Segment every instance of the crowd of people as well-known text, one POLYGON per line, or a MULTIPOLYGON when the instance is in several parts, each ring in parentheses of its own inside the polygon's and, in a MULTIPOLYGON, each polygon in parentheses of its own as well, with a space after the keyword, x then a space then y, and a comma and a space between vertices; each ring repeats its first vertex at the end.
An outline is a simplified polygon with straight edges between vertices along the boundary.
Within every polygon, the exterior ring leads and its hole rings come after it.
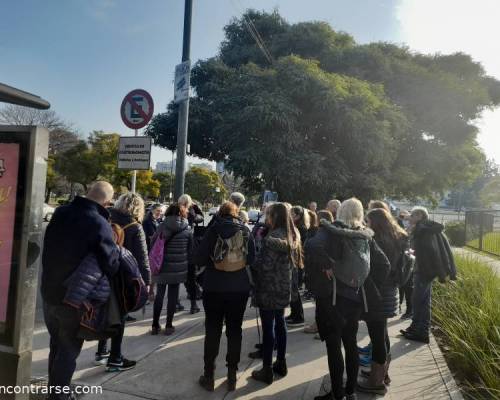
MULTIPOLYGON (((84 340, 99 339, 95 362, 111 373, 135 368, 136 362, 123 356, 122 343, 128 314, 151 302, 153 306, 152 335, 175 333, 174 316, 180 310, 179 293, 181 284, 185 284, 193 315, 201 311, 197 303, 201 291, 205 315, 204 366, 198 385, 209 391, 215 390, 214 374, 224 325, 227 338, 227 389, 235 391, 242 346, 242 326, 246 309, 251 305, 258 308, 262 329, 262 341, 248 357, 262 360, 262 366, 252 372, 252 379, 269 385, 278 377, 285 377, 288 372, 286 357, 293 349, 287 349, 287 328, 304 325, 303 299, 315 301, 315 321, 303 328, 306 333, 313 333, 325 343, 332 391, 315 399, 356 399, 356 391, 385 395, 390 384, 391 345, 386 321, 400 313, 404 297, 408 303, 402 318, 413 320, 401 334, 408 339, 428 344, 431 315, 431 293, 433 280, 455 279, 456 271, 451 251, 441 225, 430 220, 426 208, 416 207, 410 212, 394 216, 384 201, 370 201, 367 211, 358 199, 330 200, 322 211, 313 201, 306 208, 278 202, 264 205, 258 222, 250 230, 247 214, 241 209, 246 199, 241 193, 233 193, 205 228, 203 211, 185 194, 164 211, 161 204, 153 204, 146 214, 144 202, 136 193, 126 193, 114 200, 114 189, 109 183, 100 181, 92 185, 85 197, 77 197, 68 205, 58 207, 46 230, 42 262, 42 291, 45 321, 50 335, 49 386, 69 387, 84 340), (358 348, 357 337, 359 321, 366 322, 370 339, 369 346, 358 348), (163 331, 160 323, 165 294, 167 298, 166 321, 163 331), (359 373, 360 365, 368 367, 359 373), (291 315, 284 315, 289 306, 291 315)), ((66 394, 52 394, 49 399, 70 399, 66 394)))

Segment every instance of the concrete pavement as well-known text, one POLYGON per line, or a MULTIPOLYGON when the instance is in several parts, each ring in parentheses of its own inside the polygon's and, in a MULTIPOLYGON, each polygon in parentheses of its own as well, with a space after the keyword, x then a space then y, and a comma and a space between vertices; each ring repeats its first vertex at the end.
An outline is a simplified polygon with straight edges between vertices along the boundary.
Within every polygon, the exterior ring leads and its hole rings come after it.
MULTIPOLYGON (((141 312, 134 314, 139 320, 126 326, 123 348, 125 356, 139 361, 135 369, 120 373, 106 373, 103 367, 95 367, 92 363, 96 349, 96 342, 87 342, 78 361, 74 382, 84 385, 103 385, 103 395, 85 395, 84 400, 99 400, 118 399, 122 400, 205 399, 304 399, 310 400, 329 387, 329 380, 325 344, 304 333, 301 328, 289 329, 287 361, 289 368, 289 375, 269 386, 253 381, 250 377, 252 371, 261 365, 259 361, 251 360, 247 356, 258 339, 254 309, 248 308, 245 316, 242 355, 236 392, 228 393, 225 388, 225 355, 226 343, 224 334, 216 372, 216 389, 214 393, 209 393, 198 387, 197 380, 203 369, 204 312, 192 316, 185 312, 176 315, 174 321, 177 331, 172 337, 150 335, 152 306, 148 306, 143 320, 141 312)), ((445 399, 461 400, 462 398, 434 339, 427 345, 411 342, 398 335, 400 329, 405 328, 410 322, 397 319, 389 321, 393 361, 391 367, 392 384, 385 398, 390 400, 445 399)), ((38 377, 46 376, 48 349, 48 337, 41 315, 38 315, 34 339, 33 367, 32 375, 38 377)), ((309 302, 304 304, 307 321, 312 322, 314 317, 314 304, 309 302)), ((368 343, 366 327, 361 322, 359 333, 360 345, 368 343)), ((359 394, 359 400, 376 399, 376 396, 359 394)))

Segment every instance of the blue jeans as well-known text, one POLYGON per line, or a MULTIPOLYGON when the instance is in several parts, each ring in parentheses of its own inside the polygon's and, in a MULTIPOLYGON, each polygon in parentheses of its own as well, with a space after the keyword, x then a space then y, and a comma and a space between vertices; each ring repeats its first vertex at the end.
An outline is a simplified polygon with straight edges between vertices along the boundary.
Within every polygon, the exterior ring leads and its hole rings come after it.
POLYGON ((277 360, 285 360, 287 340, 287 332, 284 313, 285 313, 285 309, 275 310, 264 310, 260 309, 260 315, 262 324, 263 336, 263 344, 262 348, 263 362, 263 366, 270 366, 272 365, 274 346, 276 341, 277 355, 277 360))
POLYGON ((411 329, 418 335, 428 336, 431 322, 431 304, 432 282, 425 279, 417 272, 414 273, 413 296, 412 295, 413 310, 413 315, 411 329))
MULTIPOLYGON (((44 317, 47 328, 50 335, 50 348, 48 364, 48 373, 49 377, 48 382, 49 387, 69 387, 76 367, 76 361, 82 349, 83 340, 78 338, 77 335, 80 325, 80 315, 74 308, 64 305, 53 305, 44 303, 43 307, 44 311, 44 317)), ((69 399, 68 395, 64 394, 53 394, 49 396, 49 400, 61 400, 69 399)))

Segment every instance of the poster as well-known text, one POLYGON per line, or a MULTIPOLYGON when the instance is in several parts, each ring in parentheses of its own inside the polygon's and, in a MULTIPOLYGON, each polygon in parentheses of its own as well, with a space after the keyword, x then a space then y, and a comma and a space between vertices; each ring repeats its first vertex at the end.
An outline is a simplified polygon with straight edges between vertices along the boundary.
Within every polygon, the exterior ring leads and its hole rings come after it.
POLYGON ((16 208, 16 196, 18 179, 19 157, 20 148, 19 144, 11 143, 0 143, 0 334, 6 321, 10 282, 14 241, 14 232, 16 208))

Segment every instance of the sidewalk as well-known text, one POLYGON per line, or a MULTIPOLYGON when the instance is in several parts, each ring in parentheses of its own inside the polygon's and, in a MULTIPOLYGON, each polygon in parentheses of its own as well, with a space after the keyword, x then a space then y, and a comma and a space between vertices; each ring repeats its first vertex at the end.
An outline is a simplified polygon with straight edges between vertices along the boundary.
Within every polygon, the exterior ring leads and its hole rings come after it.
POLYGON ((477 259, 482 262, 490 266, 495 272, 497 276, 500 276, 500 259, 488 255, 468 248, 464 248, 454 247, 453 250, 455 254, 465 257, 471 257, 477 259))
MULTIPOLYGON (((171 337, 149 335, 152 307, 148 305, 144 320, 140 312, 135 314, 139 321, 127 325, 123 347, 126 357, 140 361, 135 369, 120 373, 106 373, 103 367, 94 367, 92 363, 97 342, 85 342, 77 367, 74 382, 83 385, 102 385, 104 394, 83 396, 84 400, 131 400, 148 399, 153 400, 176 399, 239 399, 243 400, 256 399, 312 399, 329 386, 329 380, 325 344, 304 333, 301 328, 289 330, 287 360, 289 368, 289 375, 269 386, 253 381, 250 377, 252 370, 260 367, 260 362, 249 359, 248 354, 258 340, 255 317, 255 309, 247 309, 244 325, 242 356, 236 392, 228 393, 225 389, 225 336, 223 335, 216 373, 216 391, 210 394, 199 387, 197 381, 203 367, 204 313, 192 316, 185 312, 176 315, 174 323, 178 331, 171 337)), ((391 400, 443 399, 463 400, 434 339, 427 345, 411 342, 398 335, 400 329, 404 328, 410 323, 397 318, 389 322, 393 359, 391 370, 392 384, 385 398, 391 400)), ((34 347, 32 377, 46 376, 48 349, 48 335, 40 315, 38 316, 34 339, 34 347)), ((307 321, 314 321, 314 304, 309 302, 304 304, 307 321)), ((359 334, 360 345, 368 343, 366 327, 361 322, 359 334)), ((359 394, 359 400, 376 399, 376 396, 359 394)))

